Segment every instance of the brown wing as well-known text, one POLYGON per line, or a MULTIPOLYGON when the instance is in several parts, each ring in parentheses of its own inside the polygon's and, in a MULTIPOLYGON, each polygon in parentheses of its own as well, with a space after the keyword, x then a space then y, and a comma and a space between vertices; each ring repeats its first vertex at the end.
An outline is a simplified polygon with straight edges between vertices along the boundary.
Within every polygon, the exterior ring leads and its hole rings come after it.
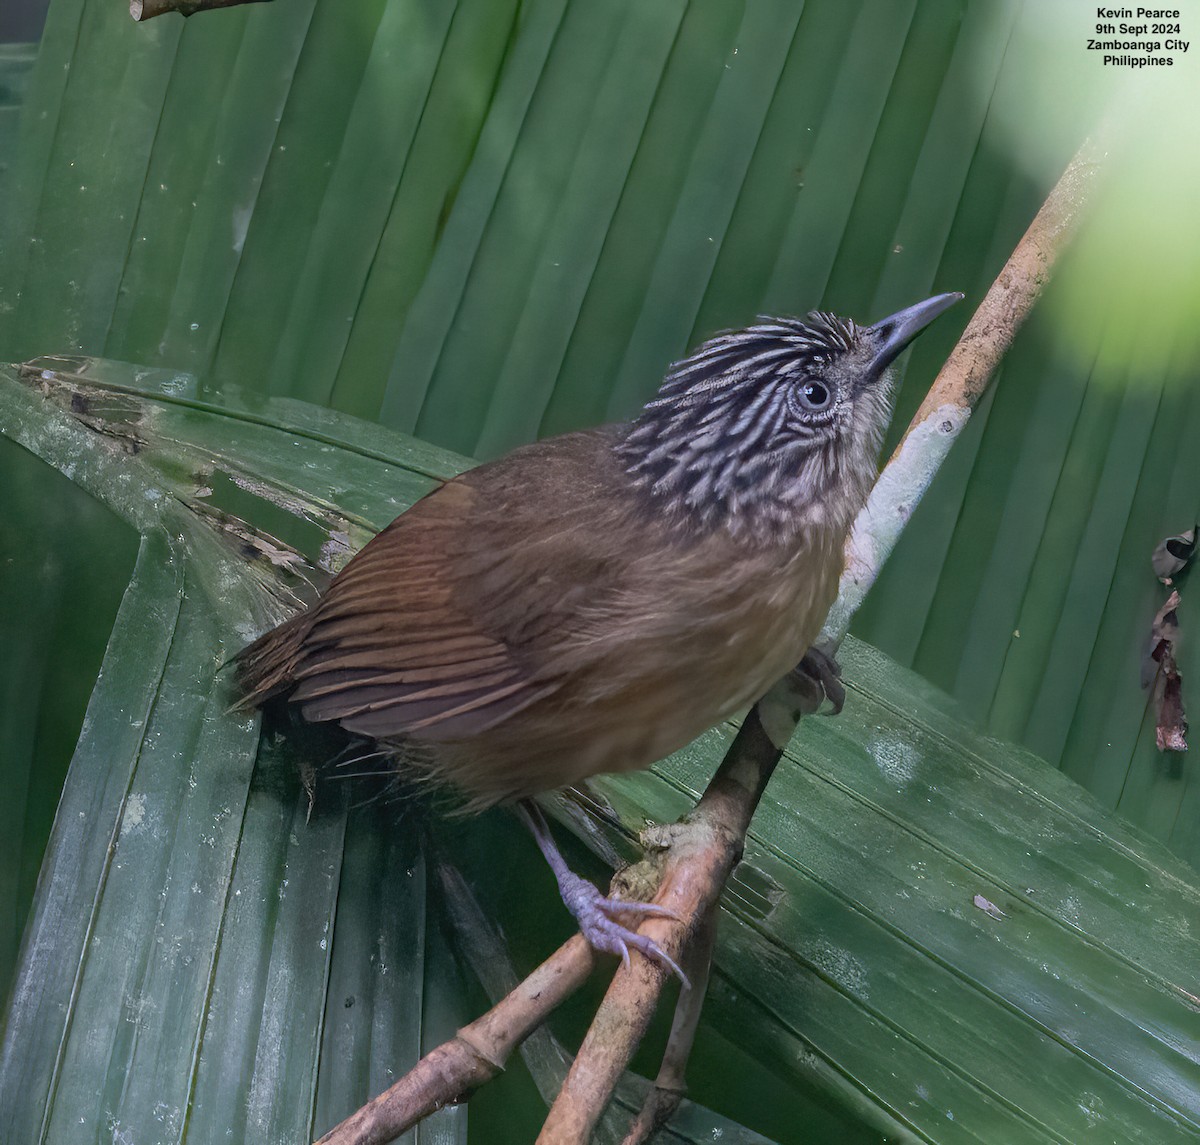
POLYGON ((589 501, 595 460, 608 452, 603 436, 593 433, 570 436, 575 445, 563 448, 562 439, 532 447, 454 479, 422 500, 369 543, 333 581, 324 597, 312 609, 265 635, 242 654, 238 667, 247 705, 287 691, 309 721, 337 721, 350 730, 375 737, 415 734, 430 740, 462 739, 480 733, 559 689, 565 676, 560 657, 553 654, 583 597, 601 592, 615 565, 600 542, 595 553, 586 537, 602 535, 580 527, 579 504, 589 501), (538 492, 551 505, 538 506, 529 499, 538 492))

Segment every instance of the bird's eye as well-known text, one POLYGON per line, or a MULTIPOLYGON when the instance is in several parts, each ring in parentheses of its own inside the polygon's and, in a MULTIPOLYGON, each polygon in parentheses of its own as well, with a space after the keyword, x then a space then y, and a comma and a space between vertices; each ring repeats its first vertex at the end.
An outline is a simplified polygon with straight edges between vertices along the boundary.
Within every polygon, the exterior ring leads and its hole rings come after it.
POLYGON ((801 384, 797 389, 796 394, 799 406, 805 411, 815 413, 823 412, 830 406, 832 396, 829 387, 819 381, 810 379, 801 384))

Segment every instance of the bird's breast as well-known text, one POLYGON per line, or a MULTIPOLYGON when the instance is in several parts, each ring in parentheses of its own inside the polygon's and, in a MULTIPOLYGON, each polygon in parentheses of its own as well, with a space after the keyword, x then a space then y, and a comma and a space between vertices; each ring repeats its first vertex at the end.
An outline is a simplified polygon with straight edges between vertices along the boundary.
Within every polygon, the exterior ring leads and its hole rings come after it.
POLYGON ((444 756, 469 765, 452 767, 453 781, 483 804, 578 782, 593 774, 646 767, 683 746, 715 724, 748 707, 798 662, 817 635, 835 593, 842 565, 842 538, 811 533, 786 549, 750 551, 721 539, 684 548, 666 560, 661 547, 643 572, 635 566, 622 600, 582 626, 578 639, 560 652, 559 669, 570 674, 557 692, 522 712, 509 728, 502 724, 475 741, 443 750, 444 756))
POLYGON ((791 551, 745 555, 725 565, 723 574, 714 571, 715 589, 707 608, 698 609, 689 648, 679 648, 678 700, 691 725, 684 741, 751 704, 798 662, 817 635, 834 596, 842 566, 842 544, 811 534, 791 551))

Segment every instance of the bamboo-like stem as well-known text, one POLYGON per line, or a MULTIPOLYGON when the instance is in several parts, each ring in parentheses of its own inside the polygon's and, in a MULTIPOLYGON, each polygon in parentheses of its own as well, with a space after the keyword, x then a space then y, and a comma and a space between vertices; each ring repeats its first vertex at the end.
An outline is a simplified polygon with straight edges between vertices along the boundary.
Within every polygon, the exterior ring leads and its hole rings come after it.
POLYGON ((201 11, 235 6, 251 3, 265 3, 271 0, 130 0, 130 14, 134 21, 142 22, 167 13, 174 12, 186 17, 201 11))
POLYGON ((831 654, 840 645, 858 608, 895 546, 910 517, 967 421, 1047 281, 1054 264, 1078 223, 1100 165, 1101 149, 1093 136, 1080 147, 984 297, 907 428, 854 524, 846 549, 846 568, 818 646, 831 654))
MULTIPOLYGON (((1081 215, 1098 167, 1097 148, 1089 142, 1077 153, 984 298, 884 470, 847 543, 847 566, 819 646, 828 651, 837 650, 862 600, 1033 305, 1081 215)), ((740 859, 750 821, 766 785, 802 715, 811 710, 811 695, 790 676, 779 682, 751 711, 695 810, 680 823, 657 832, 666 846, 657 901, 673 910, 681 921, 650 918, 639 928, 676 960, 715 923, 716 906, 728 877, 740 859)), ((465 1094, 499 1069, 508 1053, 576 986, 586 946, 578 935, 489 1013, 424 1059, 387 1093, 404 1089, 406 1109, 430 1111, 465 1094), (541 992, 550 966, 560 989, 552 998, 541 992)), ((661 964, 637 957, 629 968, 619 968, 539 1137, 541 1145, 584 1145, 597 1123, 652 1016, 667 975, 661 964)), ((659 1078, 665 1090, 680 1089, 692 1031, 673 1035, 659 1078)), ((389 1138, 353 1132, 362 1111, 323 1138, 320 1145, 378 1145, 389 1138)), ((630 1130, 629 1142, 642 1140, 659 1114, 653 1096, 630 1130)), ((676 1026, 693 1024, 699 1013, 699 994, 677 1017, 676 1026)), ((408 1112, 392 1133, 398 1133, 420 1118, 408 1112)))
POLYGON ((454 1038, 431 1051, 404 1077, 320 1138, 318 1145, 384 1145, 444 1105, 462 1102, 479 1086, 499 1073, 510 1055, 533 1030, 589 977, 596 963, 596 954, 581 935, 575 935, 486 1014, 459 1031, 454 1038))
POLYGON ((699 931, 687 949, 683 967, 691 982, 692 989, 681 992, 677 1005, 667 1047, 654 1085, 621 1145, 640 1145, 649 1140, 674 1115, 686 1092, 685 1072, 698 1025, 711 967, 716 938, 717 910, 709 910, 701 919, 699 931))

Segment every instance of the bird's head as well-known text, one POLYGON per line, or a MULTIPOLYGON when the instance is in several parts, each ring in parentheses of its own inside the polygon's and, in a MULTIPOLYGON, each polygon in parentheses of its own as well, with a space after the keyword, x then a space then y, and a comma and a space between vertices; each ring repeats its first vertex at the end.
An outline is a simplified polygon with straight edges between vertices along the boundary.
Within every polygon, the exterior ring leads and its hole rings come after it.
POLYGON ((617 448, 623 464, 638 485, 652 491, 667 515, 705 527, 723 526, 739 536, 772 540, 814 525, 847 527, 863 504, 875 477, 877 455, 891 412, 890 364, 933 319, 963 296, 956 293, 935 296, 869 326, 819 311, 804 318, 763 319, 748 328, 719 334, 672 367, 657 395, 625 432, 617 448))

